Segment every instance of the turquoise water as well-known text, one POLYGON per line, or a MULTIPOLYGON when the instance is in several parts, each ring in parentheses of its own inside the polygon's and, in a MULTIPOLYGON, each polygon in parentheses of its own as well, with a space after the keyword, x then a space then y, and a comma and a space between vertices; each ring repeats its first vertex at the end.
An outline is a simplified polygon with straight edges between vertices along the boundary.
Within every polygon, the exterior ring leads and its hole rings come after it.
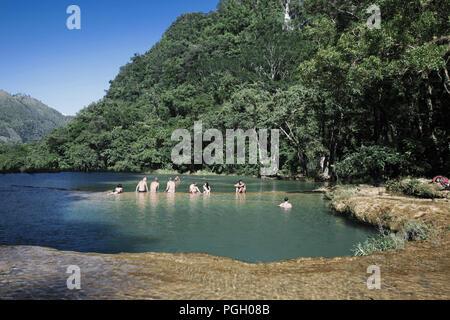
MULTIPOLYGON (((54 174, 17 175, 0 175, 0 195, 2 199, 0 210, 0 244, 11 245, 34 245, 69 251, 100 253, 139 253, 143 252, 190 253, 204 253, 251 262, 267 262, 302 257, 330 257, 351 255, 351 247, 374 234, 374 230, 339 217, 331 215, 326 202, 320 194, 300 193, 315 189, 321 185, 291 181, 264 181, 252 178, 242 179, 248 184, 248 195, 235 195, 233 185, 241 178, 229 177, 191 177, 181 176, 182 184, 178 187, 176 195, 159 194, 137 194, 133 192, 141 176, 130 174, 97 173, 93 174, 71 173, 54 174), (189 184, 195 181, 201 184, 206 180, 212 185, 213 194, 209 196, 187 194, 189 184), (108 195, 107 191, 113 189, 117 183, 123 183, 126 193, 119 196, 108 195), (277 207, 287 195, 295 208, 285 211, 277 207)), ((168 176, 159 176, 163 189, 168 176)))

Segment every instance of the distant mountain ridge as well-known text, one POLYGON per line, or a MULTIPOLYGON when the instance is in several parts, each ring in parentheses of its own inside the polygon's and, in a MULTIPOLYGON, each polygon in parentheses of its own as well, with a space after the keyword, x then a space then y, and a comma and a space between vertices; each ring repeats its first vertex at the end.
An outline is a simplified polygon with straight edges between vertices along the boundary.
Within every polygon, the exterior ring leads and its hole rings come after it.
POLYGON ((49 133, 54 129, 63 126, 67 124, 71 117, 65 116, 32 97, 20 94, 12 95, 0 89, 0 143, 25 143, 37 141, 49 133))

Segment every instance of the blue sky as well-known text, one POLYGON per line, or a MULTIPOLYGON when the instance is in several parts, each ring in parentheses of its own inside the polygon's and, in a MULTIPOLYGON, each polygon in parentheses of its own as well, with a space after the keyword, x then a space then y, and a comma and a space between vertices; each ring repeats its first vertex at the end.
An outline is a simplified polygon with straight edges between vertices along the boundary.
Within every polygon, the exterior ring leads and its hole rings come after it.
POLYGON ((151 48, 178 16, 186 12, 209 12, 215 10, 218 0, 197 0, 193 1, 183 0, 70 0, 0 0, 0 88, 12 94, 19 93, 28 94, 67 115, 73 115, 86 106, 102 98, 109 86, 109 81, 115 79, 120 67, 126 64, 135 53, 143 54, 151 48), (78 5, 81 10, 81 30, 67 30, 66 21, 69 16, 65 10, 71 5, 78 5))

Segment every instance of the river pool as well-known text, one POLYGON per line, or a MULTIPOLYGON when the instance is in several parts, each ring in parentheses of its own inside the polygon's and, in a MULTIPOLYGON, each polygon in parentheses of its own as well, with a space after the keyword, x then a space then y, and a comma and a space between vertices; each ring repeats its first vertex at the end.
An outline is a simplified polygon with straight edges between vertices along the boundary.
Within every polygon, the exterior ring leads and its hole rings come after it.
MULTIPOLYGON (((132 174, 94 173, 59 173, 55 174, 22 174, 0 175, 0 245, 26 245, 47 247, 65 251, 114 254, 121 253, 161 252, 168 253, 204 253, 251 262, 268 262, 303 257, 331 257, 351 255, 352 247, 375 233, 374 229, 331 214, 327 202, 321 194, 309 194, 321 184, 292 181, 270 181, 248 178, 213 176, 181 176, 182 182, 174 196, 162 192, 157 194, 134 194, 135 186, 143 176, 132 174), (213 188, 212 196, 187 194, 189 184, 195 181, 201 185, 207 180, 213 188), (240 178, 248 184, 248 194, 236 196, 233 186, 240 178), (294 207, 287 212, 277 207, 287 195, 294 207), (124 185, 125 193, 118 196, 107 195, 119 182, 124 185)), ((163 189, 168 177, 159 175, 163 189)))

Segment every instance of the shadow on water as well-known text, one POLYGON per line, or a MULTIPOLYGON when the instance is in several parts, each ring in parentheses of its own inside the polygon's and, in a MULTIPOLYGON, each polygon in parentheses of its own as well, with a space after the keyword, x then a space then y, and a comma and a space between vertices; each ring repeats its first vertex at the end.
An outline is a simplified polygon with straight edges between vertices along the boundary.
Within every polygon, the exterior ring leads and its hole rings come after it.
POLYGON ((93 253, 116 254, 126 252, 132 253, 139 252, 132 248, 143 243, 151 247, 162 240, 152 235, 144 235, 131 232, 126 233, 121 230, 120 224, 102 220, 83 221, 74 219, 68 219, 68 213, 75 203, 90 200, 91 194, 65 191, 53 188, 29 188, 25 190, 16 188, 0 188, 0 192, 5 192, 10 200, 0 207, 0 244, 7 245, 39 246, 64 251, 74 251, 84 253, 93 253), (29 201, 22 201, 25 197, 29 201))
POLYGON ((335 214, 332 212, 329 213, 343 224, 351 228, 356 228, 362 230, 364 230, 371 233, 375 233, 378 231, 377 227, 376 227, 371 224, 363 222, 349 215, 345 216, 335 214))
MULTIPOLYGON (((35 230, 31 233, 23 234, 17 232, 11 237, 4 237, 2 245, 35 246, 49 248, 64 251, 87 253, 109 254, 132 253, 141 253, 141 251, 132 249, 136 246, 144 243, 148 246, 154 246, 162 240, 153 236, 124 233, 116 226, 103 223, 85 222, 70 222, 65 225, 64 229, 44 227, 35 230), (46 236, 39 236, 38 234, 46 236)), ((27 229, 27 226, 22 226, 21 229, 27 229)), ((28 227, 37 227, 31 225, 28 227)))
MULTIPOLYGON (((71 222, 65 231, 54 230, 51 237, 32 239, 25 237, 20 237, 16 239, 14 245, 36 246, 49 248, 58 250, 85 253, 109 254, 132 253, 142 253, 142 251, 133 249, 138 245, 145 244, 150 247, 154 246, 162 240, 153 236, 143 235, 139 235, 121 232, 116 226, 110 225, 103 223, 71 222)), ((10 242, 8 245, 12 245, 10 242)))
POLYGON ((304 191, 288 191, 284 193, 291 194, 320 194, 316 191, 312 191, 314 190, 309 191, 308 190, 304 191))
POLYGON ((0 224, 0 246, 3 245, 7 245, 4 229, 1 223, 0 224))
POLYGON ((10 186, 14 188, 36 189, 45 189, 52 190, 65 191, 69 191, 69 189, 60 188, 46 187, 26 186, 28 185, 14 185, 14 184, 10 186))

